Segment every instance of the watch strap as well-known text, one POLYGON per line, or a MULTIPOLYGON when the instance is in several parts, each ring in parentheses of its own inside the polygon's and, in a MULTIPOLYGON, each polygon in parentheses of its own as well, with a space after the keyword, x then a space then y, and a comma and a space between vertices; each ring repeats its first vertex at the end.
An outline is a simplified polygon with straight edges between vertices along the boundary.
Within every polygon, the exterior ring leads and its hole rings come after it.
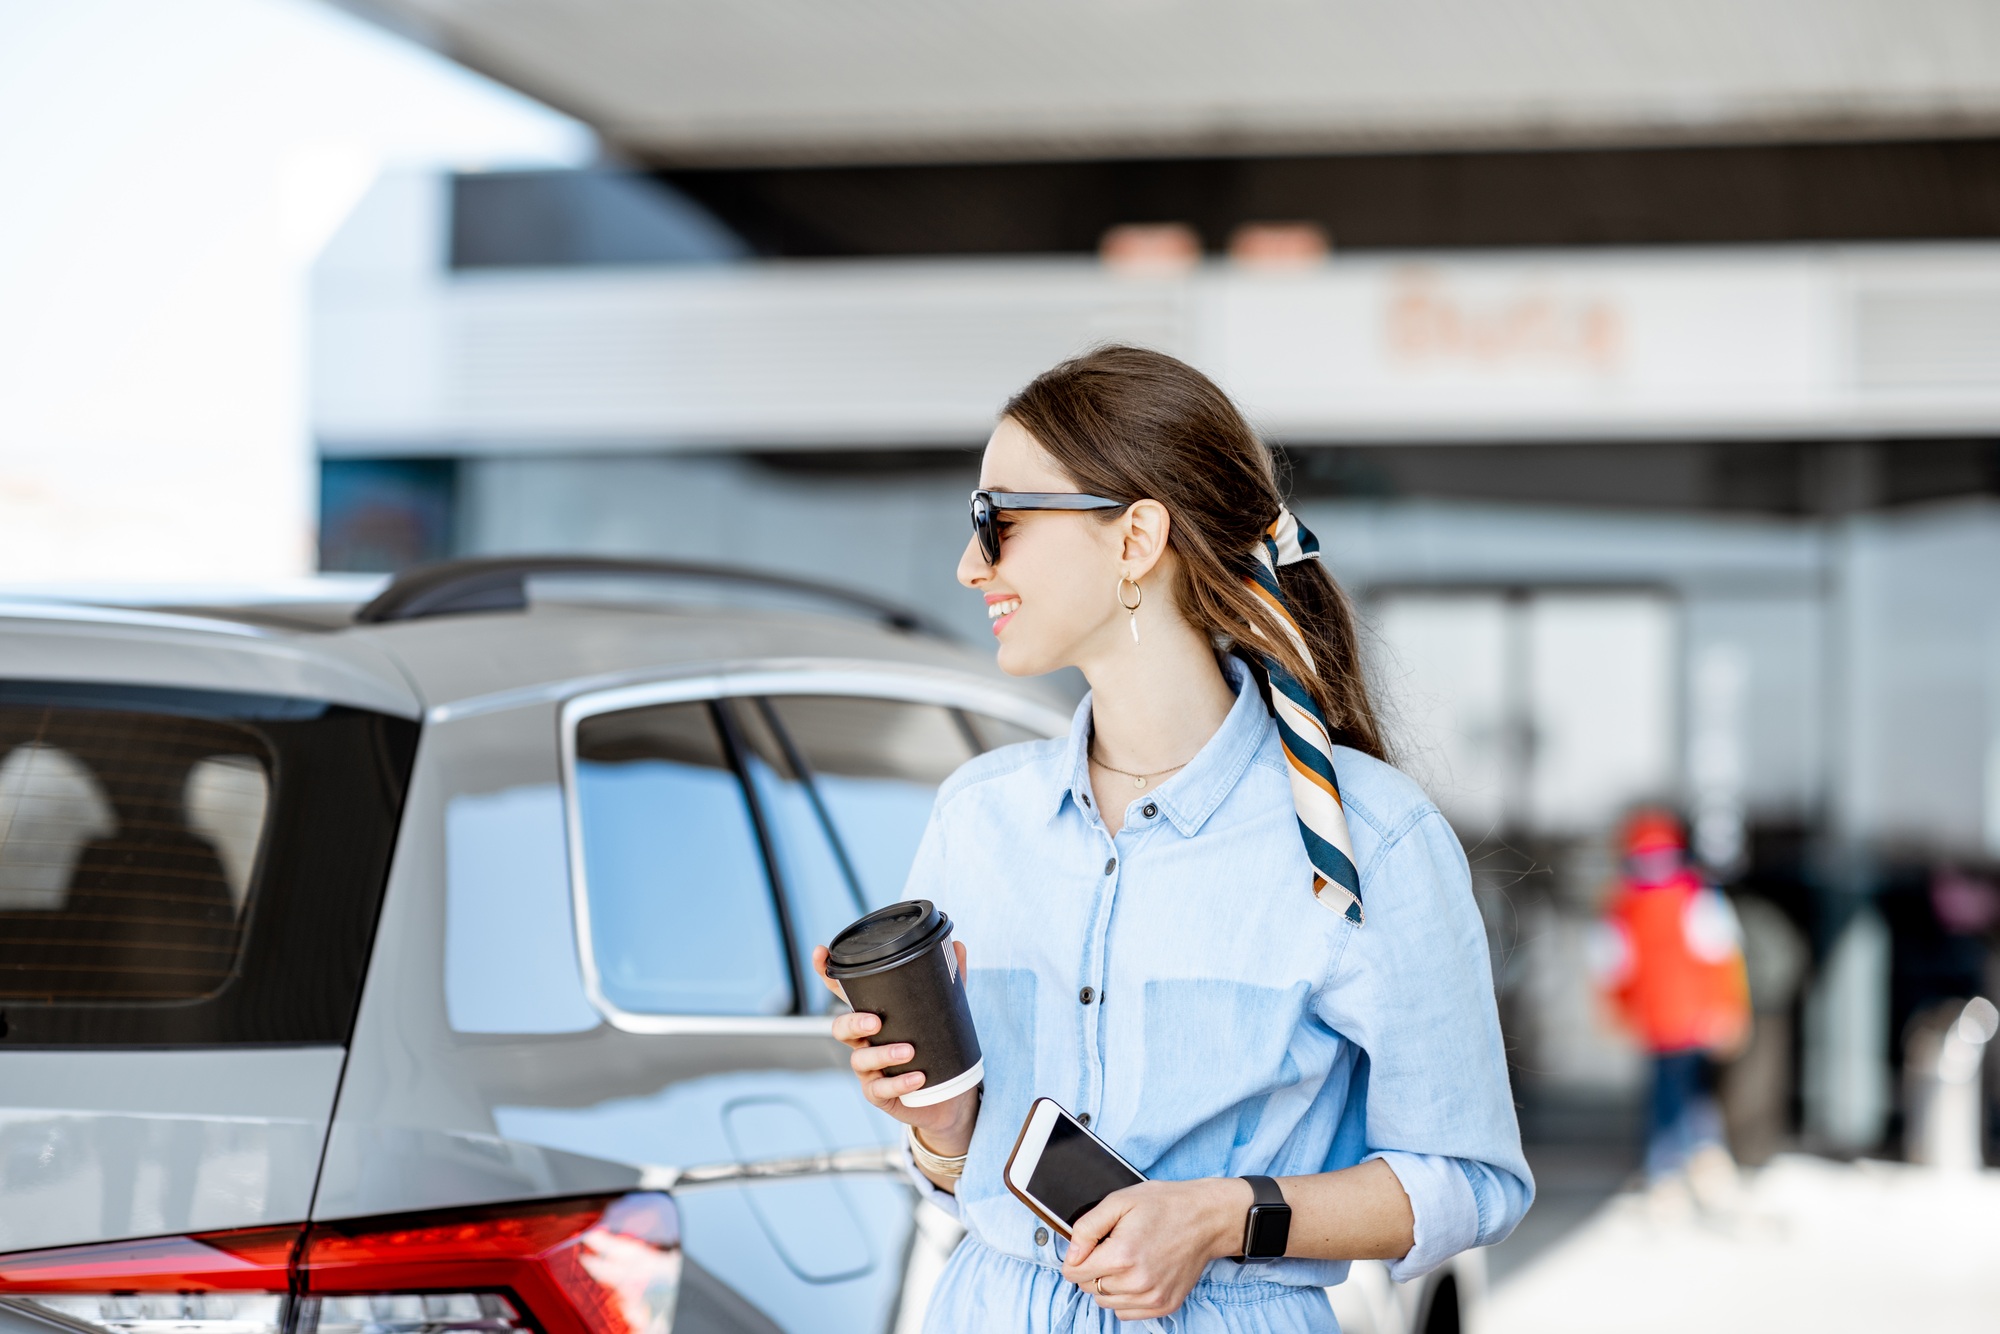
POLYGON ((1268 1176, 1252 1175, 1241 1178, 1250 1184, 1253 1192, 1253 1203, 1245 1219, 1244 1253, 1233 1258, 1240 1264, 1274 1260, 1282 1257, 1289 1236, 1290 1207, 1275 1179, 1268 1176), (1275 1230, 1275 1249, 1253 1248, 1253 1239, 1261 1230, 1269 1235, 1275 1230), (1276 1227, 1259 1228, 1260 1215, 1275 1216, 1276 1227))
POLYGON ((1274 1177, 1258 1175, 1249 1175, 1241 1178, 1251 1185, 1253 1192, 1253 1206, 1289 1206, 1274 1177))

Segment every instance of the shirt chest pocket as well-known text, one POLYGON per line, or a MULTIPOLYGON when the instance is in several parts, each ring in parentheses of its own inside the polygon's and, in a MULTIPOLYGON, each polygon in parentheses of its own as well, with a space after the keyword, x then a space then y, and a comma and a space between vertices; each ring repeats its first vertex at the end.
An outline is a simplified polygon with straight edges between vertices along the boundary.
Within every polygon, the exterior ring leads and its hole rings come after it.
MULTIPOLYGON (((1199 1087, 1245 1092, 1265 1087, 1280 1079, 1290 1045, 1303 1020, 1309 989, 1303 982, 1287 987, 1262 986, 1231 979, 1154 979, 1144 984, 1141 1047, 1137 1072, 1148 1096, 1170 1096, 1176 1088, 1199 1087)), ((1126 1057, 1115 1051, 1107 1054, 1113 1067, 1126 1064, 1126 1057)))

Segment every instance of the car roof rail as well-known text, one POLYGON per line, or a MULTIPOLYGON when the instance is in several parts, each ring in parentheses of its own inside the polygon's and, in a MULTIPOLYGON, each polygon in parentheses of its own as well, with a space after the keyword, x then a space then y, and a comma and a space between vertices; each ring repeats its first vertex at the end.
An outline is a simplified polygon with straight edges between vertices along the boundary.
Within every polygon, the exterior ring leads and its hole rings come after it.
POLYGON ((396 576, 387 588, 355 613, 356 624, 384 624, 466 613, 526 610, 528 578, 547 575, 616 576, 751 587, 792 594, 864 614, 891 628, 941 638, 954 638, 950 631, 915 612, 870 595, 815 582, 725 566, 666 560, 554 555, 511 555, 451 560, 414 567, 396 576))

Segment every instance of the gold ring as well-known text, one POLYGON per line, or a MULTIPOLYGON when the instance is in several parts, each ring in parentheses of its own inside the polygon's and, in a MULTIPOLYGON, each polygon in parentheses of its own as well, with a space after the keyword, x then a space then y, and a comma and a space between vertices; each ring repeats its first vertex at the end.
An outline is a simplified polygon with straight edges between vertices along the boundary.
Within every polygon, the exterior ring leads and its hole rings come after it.
POLYGON ((1100 1276, 1095 1282, 1097 1292, 1100 1297, 1108 1297, 1109 1295, 1103 1287, 1103 1278, 1100 1276))

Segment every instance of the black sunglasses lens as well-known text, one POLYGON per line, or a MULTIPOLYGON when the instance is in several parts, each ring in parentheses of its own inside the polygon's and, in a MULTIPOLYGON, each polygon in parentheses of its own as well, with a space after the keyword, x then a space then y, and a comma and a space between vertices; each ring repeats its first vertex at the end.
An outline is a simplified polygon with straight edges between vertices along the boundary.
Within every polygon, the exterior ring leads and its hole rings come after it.
POLYGON ((975 494, 971 503, 971 520, 978 538, 981 550, 989 565, 996 563, 999 557, 999 543, 993 508, 986 496, 975 494))

